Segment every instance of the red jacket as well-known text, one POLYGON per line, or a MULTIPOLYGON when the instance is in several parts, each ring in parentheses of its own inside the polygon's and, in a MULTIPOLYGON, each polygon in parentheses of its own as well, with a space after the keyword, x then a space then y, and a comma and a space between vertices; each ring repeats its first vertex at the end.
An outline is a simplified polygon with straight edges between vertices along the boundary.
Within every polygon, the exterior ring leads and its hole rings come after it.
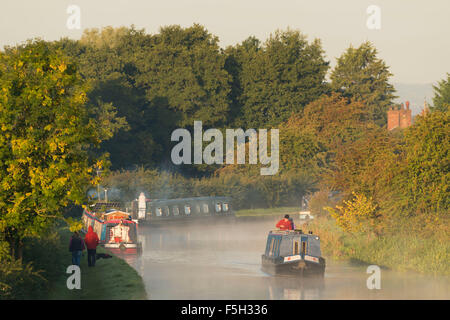
POLYGON ((86 245, 87 249, 91 249, 89 250, 96 249, 96 248, 99 242, 99 239, 97 235, 93 230, 92 226, 88 226, 88 231, 85 237, 84 241, 86 245))
POLYGON ((291 230, 292 228, 292 226, 289 220, 284 218, 283 217, 275 226, 281 230, 291 230))

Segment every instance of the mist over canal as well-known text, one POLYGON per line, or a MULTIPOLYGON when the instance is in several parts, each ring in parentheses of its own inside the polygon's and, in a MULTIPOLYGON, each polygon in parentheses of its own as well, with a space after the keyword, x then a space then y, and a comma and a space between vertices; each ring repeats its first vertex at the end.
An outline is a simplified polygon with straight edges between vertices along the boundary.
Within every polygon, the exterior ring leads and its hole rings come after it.
POLYGON ((411 273, 397 272, 381 269, 381 290, 369 290, 366 284, 367 278, 371 275, 366 273, 367 266, 357 266, 346 263, 333 261, 327 258, 327 265, 324 279, 310 278, 302 279, 291 276, 271 276, 261 271, 261 255, 265 249, 267 232, 274 228, 275 220, 249 220, 236 222, 193 221, 186 224, 179 224, 168 223, 157 227, 139 226, 139 239, 143 245, 142 256, 125 258, 141 275, 145 284, 149 299, 368 299, 450 299, 450 279, 446 277, 434 277, 411 273))

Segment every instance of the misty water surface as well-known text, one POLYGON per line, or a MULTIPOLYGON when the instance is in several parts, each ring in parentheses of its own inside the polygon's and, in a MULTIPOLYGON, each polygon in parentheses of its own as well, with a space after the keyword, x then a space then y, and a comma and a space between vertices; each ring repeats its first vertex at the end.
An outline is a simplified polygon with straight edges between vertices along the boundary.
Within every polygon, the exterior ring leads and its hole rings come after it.
POLYGON ((127 257, 128 262, 140 273, 144 280, 149 299, 450 299, 450 280, 445 277, 434 277, 408 273, 402 273, 381 269, 381 290, 369 290, 365 282, 369 276, 366 272, 366 266, 354 266, 347 263, 339 263, 328 260, 324 279, 301 279, 297 277, 285 277, 267 275, 261 271, 261 255, 265 250, 267 232, 274 227, 274 221, 218 222, 200 221, 196 223, 180 224, 167 223, 158 227, 139 226, 139 238, 143 245, 143 254, 138 257, 127 257))

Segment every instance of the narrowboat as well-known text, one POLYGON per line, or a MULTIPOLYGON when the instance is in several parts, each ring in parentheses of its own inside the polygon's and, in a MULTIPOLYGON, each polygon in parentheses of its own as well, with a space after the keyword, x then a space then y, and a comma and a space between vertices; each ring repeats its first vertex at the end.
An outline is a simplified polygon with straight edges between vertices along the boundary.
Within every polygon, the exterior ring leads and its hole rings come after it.
POLYGON ((94 231, 98 236, 100 241, 100 245, 107 249, 113 253, 128 254, 140 254, 142 250, 141 243, 137 241, 137 225, 136 221, 131 220, 128 213, 113 209, 103 213, 97 213, 84 210, 82 218, 83 224, 83 231, 86 232, 89 226, 92 226, 94 231))
POLYGON ((230 217, 234 217, 234 213, 231 204, 231 199, 227 197, 220 197, 216 196, 208 197, 199 197, 168 199, 147 199, 142 192, 138 199, 133 201, 131 207, 132 218, 140 222, 138 223, 158 224, 158 222, 179 221, 184 222, 198 218, 205 218, 209 217, 213 218, 230 217))
POLYGON ((318 236, 311 233, 305 234, 300 230, 274 230, 269 232, 265 252, 262 256, 262 271, 274 275, 298 275, 303 276, 314 275, 323 276, 325 271, 325 259, 321 256, 320 239, 318 236))

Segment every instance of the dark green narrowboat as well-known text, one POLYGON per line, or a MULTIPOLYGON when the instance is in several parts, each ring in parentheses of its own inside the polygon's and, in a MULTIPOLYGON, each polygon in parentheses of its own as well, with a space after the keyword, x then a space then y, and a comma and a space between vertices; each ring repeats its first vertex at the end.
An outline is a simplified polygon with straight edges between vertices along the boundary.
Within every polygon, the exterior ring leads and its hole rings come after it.
POLYGON ((275 230, 269 232, 265 252, 262 256, 262 271, 274 275, 284 274, 305 276, 312 275, 323 276, 325 271, 325 259, 321 256, 320 241, 320 237, 311 233, 305 234, 300 230, 275 230))

